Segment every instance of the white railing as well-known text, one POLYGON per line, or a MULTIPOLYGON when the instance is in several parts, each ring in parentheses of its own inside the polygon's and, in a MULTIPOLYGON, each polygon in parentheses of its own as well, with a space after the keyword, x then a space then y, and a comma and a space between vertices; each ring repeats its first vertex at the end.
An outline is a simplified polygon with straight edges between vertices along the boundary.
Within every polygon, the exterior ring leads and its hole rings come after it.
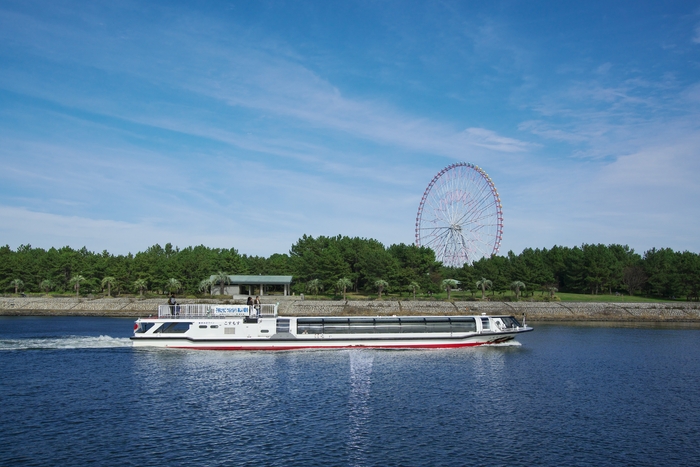
POLYGON ((217 318, 240 317, 273 317, 277 316, 278 304, 262 304, 252 307, 245 305, 194 304, 179 304, 175 305, 159 305, 158 310, 158 318, 176 318, 180 319, 201 318, 217 318))

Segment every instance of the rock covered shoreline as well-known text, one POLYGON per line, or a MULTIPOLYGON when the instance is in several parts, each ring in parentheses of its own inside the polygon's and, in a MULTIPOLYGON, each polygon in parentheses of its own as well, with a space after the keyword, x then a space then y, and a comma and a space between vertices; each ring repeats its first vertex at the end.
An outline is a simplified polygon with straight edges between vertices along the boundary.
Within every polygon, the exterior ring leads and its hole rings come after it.
MULTIPOLYGON (((691 302, 641 303, 547 302, 480 302, 476 301, 460 302, 430 301, 392 301, 388 300, 360 301, 302 300, 295 297, 264 297, 263 303, 273 303, 279 300, 279 314, 291 316, 390 315, 433 315, 480 314, 509 314, 520 318, 525 313, 528 322, 547 321, 634 321, 657 322, 700 322, 700 304, 691 302)), ((158 305, 166 304, 166 299, 103 298, 0 297, 0 316, 95 316, 136 318, 157 314, 158 305)), ((179 299, 178 303, 223 303, 219 300, 204 299, 179 299)), ((241 300, 225 300, 229 303, 245 303, 241 300)))

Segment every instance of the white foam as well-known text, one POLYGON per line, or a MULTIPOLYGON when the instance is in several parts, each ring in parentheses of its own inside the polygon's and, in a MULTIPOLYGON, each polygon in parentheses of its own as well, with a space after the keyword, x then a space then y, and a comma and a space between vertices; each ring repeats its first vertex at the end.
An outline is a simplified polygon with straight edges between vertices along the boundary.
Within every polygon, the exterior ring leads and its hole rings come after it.
POLYGON ((510 340, 505 342, 493 344, 488 344, 488 347, 504 347, 517 346, 521 346, 523 345, 519 342, 514 340, 510 340))
POLYGON ((0 351, 5 350, 24 350, 47 349, 72 349, 129 347, 132 345, 129 338, 116 338, 102 335, 98 337, 86 336, 68 336, 45 338, 9 339, 0 340, 0 351))

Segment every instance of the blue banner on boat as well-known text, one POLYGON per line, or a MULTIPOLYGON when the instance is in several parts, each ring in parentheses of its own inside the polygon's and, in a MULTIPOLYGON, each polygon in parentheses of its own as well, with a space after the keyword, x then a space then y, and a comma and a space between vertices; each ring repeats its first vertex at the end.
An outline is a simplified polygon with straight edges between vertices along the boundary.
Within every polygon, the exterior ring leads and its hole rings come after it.
POLYGON ((236 315, 249 315, 249 307, 246 305, 220 305, 213 307, 213 314, 236 315))

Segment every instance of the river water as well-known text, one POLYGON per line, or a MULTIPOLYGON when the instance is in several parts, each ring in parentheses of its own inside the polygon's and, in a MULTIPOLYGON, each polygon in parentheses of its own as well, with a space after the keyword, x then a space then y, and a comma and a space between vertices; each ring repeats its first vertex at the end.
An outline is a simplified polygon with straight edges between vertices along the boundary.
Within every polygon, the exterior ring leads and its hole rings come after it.
POLYGON ((131 321, 117 318, 0 317, 0 465, 205 466, 536 466, 614 466, 700 465, 700 329, 608 326, 535 325, 535 331, 519 338, 520 345, 449 350, 405 351, 355 350, 270 352, 236 352, 135 349, 130 347, 131 321))

